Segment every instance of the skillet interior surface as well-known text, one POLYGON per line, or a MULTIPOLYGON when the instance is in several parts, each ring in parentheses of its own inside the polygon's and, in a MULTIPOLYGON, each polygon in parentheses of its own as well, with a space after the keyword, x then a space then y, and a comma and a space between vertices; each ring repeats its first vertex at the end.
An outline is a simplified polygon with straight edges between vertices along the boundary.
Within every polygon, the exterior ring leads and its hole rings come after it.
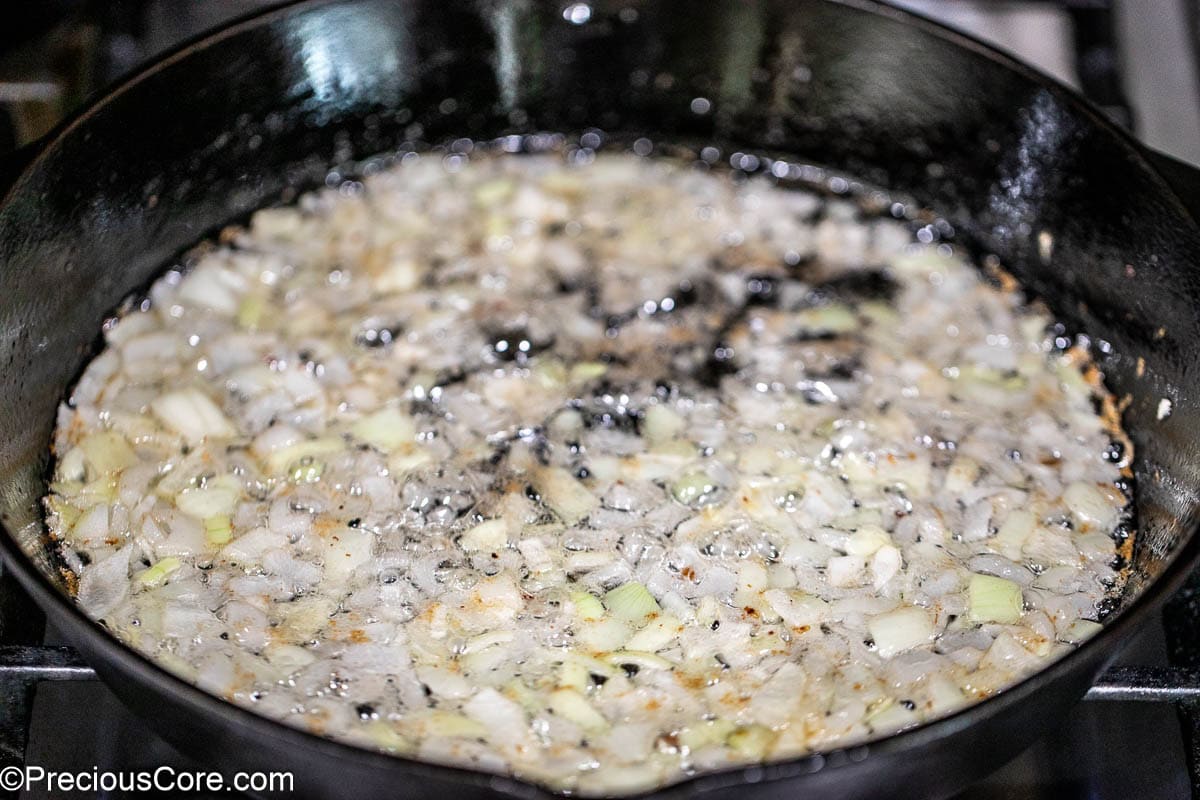
POLYGON ((1177 584, 1194 557, 1200 478, 1198 335, 1200 229, 1137 147, 1065 90, 964 38, 862 0, 599 2, 566 16, 560 6, 511 0, 449 5, 428 0, 344 0, 299 4, 247 21, 170 55, 60 130, 0 204, 0 397, 0 513, 7 535, 0 536, 11 568, 127 702, 192 752, 229 766, 293 768, 305 796, 337 796, 352 774, 358 791, 418 797, 442 789, 464 796, 494 792, 533 797, 541 791, 520 782, 371 754, 288 729, 203 695, 116 643, 68 602, 38 511, 55 406, 89 355, 104 316, 195 241, 253 210, 327 179, 371 168, 358 159, 397 148, 544 131, 602 130, 612 140, 716 146, 727 160, 739 152, 770 155, 859 177, 940 214, 934 230, 981 253, 994 254, 1073 331, 1087 331, 1114 395, 1129 398, 1124 420, 1136 446, 1138 537, 1127 589, 1106 632, 1063 661, 992 700, 922 728, 853 750, 704 777, 657 794, 740 794, 753 782, 765 797, 803 790, 830 797, 943 795, 997 765, 1055 722, 1111 656, 1118 639, 1177 584), (711 101, 705 114, 692 110, 697 96, 711 101))

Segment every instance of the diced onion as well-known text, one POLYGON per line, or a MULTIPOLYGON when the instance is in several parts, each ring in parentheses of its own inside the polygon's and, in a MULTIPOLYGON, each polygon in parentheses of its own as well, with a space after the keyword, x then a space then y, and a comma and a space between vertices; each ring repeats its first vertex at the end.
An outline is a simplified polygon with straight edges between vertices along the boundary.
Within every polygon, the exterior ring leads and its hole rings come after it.
POLYGON ((860 323, 854 312, 845 306, 831 304, 803 310, 795 313, 795 321, 800 328, 810 334, 838 334, 852 332, 860 327, 860 323))
POLYGON ((630 635, 630 629, 626 622, 617 618, 607 617, 602 619, 586 623, 577 627, 575 638, 589 650, 597 653, 613 651, 624 645, 630 635))
POLYGON ((654 404, 645 410, 642 428, 643 436, 652 444, 669 441, 682 433, 686 426, 685 420, 674 411, 661 404, 654 404))
POLYGON ((389 407, 363 417, 352 425, 351 432, 355 438, 385 452, 392 452, 402 445, 414 441, 416 429, 413 419, 397 409, 389 407))
POLYGON ((883 547, 890 545, 892 541, 891 537, 880 525, 861 525, 857 530, 848 537, 845 550, 848 555, 865 557, 870 556, 883 547))
POLYGON ((501 549, 507 544, 508 534, 508 525, 504 519, 493 519, 481 522, 464 533, 460 540, 460 546, 466 551, 493 551, 501 549))
POLYGON ((239 327, 252 330, 258 327, 267 308, 264 300, 261 296, 253 294, 245 297, 237 308, 236 321, 239 327))
POLYGON ((657 613, 661 610, 656 600, 643 584, 635 581, 631 581, 609 591, 604 598, 604 605, 615 617, 632 622, 640 622, 650 615, 657 613))
POLYGON ((1011 511, 991 541, 992 546, 1005 557, 1015 561, 1020 559, 1023 546, 1032 534, 1037 523, 1037 516, 1028 510, 1020 509, 1011 511))
POLYGON ((488 632, 471 638, 462 647, 463 654, 468 655, 482 652, 490 648, 509 643, 513 641, 515 637, 512 631, 501 630, 488 632))
POLYGON ((558 682, 561 687, 573 689, 580 692, 586 691, 591 682, 590 673, 584 665, 575 661, 564 661, 559 672, 558 682))
POLYGON ((831 558, 826 566, 826 574, 830 584, 835 587, 843 588, 856 586, 861 584, 865 565, 865 558, 855 555, 848 555, 831 558))
POLYGON ((488 728, 486 724, 464 715, 446 711, 434 710, 428 714, 424 721, 424 726, 430 735, 457 738, 465 738, 472 739, 483 738, 488 735, 488 728))
POLYGON ((773 730, 757 724, 736 729, 728 736, 726 743, 743 758, 751 762, 762 761, 766 756, 777 735, 773 730))
POLYGON ((372 555, 373 535, 367 531, 348 528, 340 528, 337 533, 329 536, 325 541, 324 564, 324 575, 327 580, 344 581, 358 567, 369 561, 372 555))
POLYGON ((747 560, 740 567, 738 573, 738 590, 752 593, 763 592, 769 585, 769 579, 766 568, 758 562, 747 560))
POLYGON ((1014 624, 1020 621, 1023 611, 1022 589, 1019 584, 1006 579, 984 574, 973 574, 968 585, 968 617, 972 623, 992 622, 1006 624, 1014 624))
POLYGON ((376 720, 367 725, 364 732, 367 738, 372 744, 385 752, 400 753, 406 752, 411 749, 411 742, 386 721, 382 720, 376 720))
POLYGON ((573 476, 563 468, 547 467, 538 470, 534 476, 534 485, 544 503, 568 525, 578 522, 592 512, 599 504, 599 499, 573 476))
POLYGON ((868 623, 868 630, 881 657, 888 658, 928 643, 932 639, 934 632, 933 623, 928 612, 920 607, 907 607, 873 617, 868 623))
POLYGON ((151 566, 138 572, 134 576, 135 582, 145 588, 152 588, 162 585, 170 575, 177 571, 183 565, 178 557, 168 557, 160 560, 151 566))
POLYGON ((963 456, 959 456, 951 464, 947 471, 943 486, 945 491, 958 495, 964 493, 973 486, 980 472, 980 465, 973 459, 963 456))
POLYGON ((176 504, 179 509, 190 516, 202 519, 211 517, 232 515, 242 494, 240 482, 232 476, 226 475, 207 481, 204 487, 185 490, 176 497, 176 504))
POLYGON ((92 472, 96 476, 108 475, 122 470, 137 463, 137 457, 127 440, 120 434, 114 431, 99 431, 86 437, 78 444, 78 449, 92 472))
POLYGON ((888 545, 879 549, 872 558, 870 566, 873 587, 877 591, 883 588, 899 571, 902 565, 902 555, 900 550, 894 546, 888 545))
POLYGON ((702 720, 694 724, 690 724, 679 731, 677 738, 681 745, 694 751, 713 744, 723 743, 735 729, 735 725, 731 720, 721 718, 710 720, 702 720))
POLYGON ((606 729, 610 726, 606 718, 594 708, 580 692, 572 688, 560 688, 550 692, 548 707, 556 714, 577 724, 587 732, 596 733, 606 729))
POLYGON ((941 714, 961 707, 963 703, 963 693, 959 686, 945 675, 939 674, 929 675, 927 687, 930 708, 933 712, 941 714))
POLYGON ((237 435, 237 429, 220 408, 208 396, 197 389, 185 389, 162 395, 151 403, 151 410, 161 423, 170 430, 184 437, 189 443, 196 444, 207 438, 230 438, 237 435))
POLYGON ((707 499, 712 496, 717 487, 710 476, 704 472, 697 471, 688 473, 684 475, 672 484, 672 493, 676 500, 685 505, 692 506, 704 505, 707 499))
POLYGON ((276 475, 293 473, 306 462, 312 464, 321 457, 343 452, 346 447, 343 441, 336 437, 321 437, 307 440, 272 451, 266 458, 266 467, 269 474, 276 475))
MULTIPOLYGON (((1049 314, 984 284, 951 245, 914 245, 909 225, 891 219, 866 222, 852 200, 776 188, 767 176, 728 181, 660 159, 597 155, 600 131, 538 143, 564 152, 494 159, 463 140, 449 152, 405 153, 402 164, 304 197, 298 207, 263 211, 151 287, 149 303, 104 326, 108 348, 88 366, 58 413, 45 517, 83 609, 124 641, 210 692, 340 741, 529 781, 547 791, 586 798, 665 788, 693 774, 844 748, 954 711, 1009 686, 1098 631, 1099 601, 1121 589, 1117 546, 1129 442, 1096 413, 1095 400, 1108 401, 1081 346, 1062 356, 1049 314), (789 269, 816 255, 817 269, 789 269)), ((775 178, 789 165, 763 160, 775 178)))
POLYGON ((207 517, 204 521, 206 542, 215 547, 220 547, 230 542, 233 535, 231 522, 228 515, 207 517))
POLYGON ((1071 644, 1077 644, 1087 640, 1098 633, 1103 628, 1099 623, 1084 619, 1080 619, 1072 623, 1060 637, 1062 640, 1071 644))
POLYGON ((569 378, 572 383, 583 383, 601 377, 607 373, 609 367, 605 364, 600 362, 583 362, 573 365, 569 372, 569 378))
POLYGON ((511 179, 495 179, 478 185, 474 191, 474 198, 479 205, 485 208, 496 206, 509 199, 516 188, 516 184, 511 179))
POLYGON ((1118 507, 1111 498, 1111 494, 1093 483, 1077 482, 1068 486, 1063 493, 1063 502, 1081 526, 1108 528, 1117 517, 1118 507))
POLYGON ((683 629, 683 625, 677 618, 667 615, 662 615, 653 619, 637 632, 624 644, 628 650, 655 652, 662 649, 672 642, 683 629))
POLYGON ((790 592, 779 589, 773 589, 764 593, 764 596, 778 615, 790 626, 794 628, 806 627, 811 628, 817 626, 826 618, 829 608, 828 603, 817 597, 798 592, 790 592))
POLYGON ((463 705, 463 710, 468 717, 484 726, 486 730, 476 735, 480 735, 508 746, 517 746, 528 739, 526 714, 520 706, 491 688, 484 688, 463 705))
POLYGON ((572 593, 570 597, 575 610, 575 615, 582 620, 593 621, 601 619, 604 615, 604 607, 600 599, 590 593, 581 591, 572 593))

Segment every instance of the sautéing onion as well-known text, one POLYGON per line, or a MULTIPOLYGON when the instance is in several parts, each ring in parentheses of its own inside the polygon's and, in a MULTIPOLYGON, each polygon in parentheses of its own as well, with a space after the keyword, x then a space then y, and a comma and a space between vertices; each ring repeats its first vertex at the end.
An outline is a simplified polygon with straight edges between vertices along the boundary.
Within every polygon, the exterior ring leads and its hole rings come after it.
POLYGON ((605 155, 573 167, 554 157, 489 157, 478 152, 446 169, 440 157, 411 155, 350 191, 319 191, 291 207, 257 211, 249 227, 198 256, 191 272, 154 285, 150 305, 107 326, 108 349, 86 369, 55 434, 57 466, 45 507, 67 564, 79 574, 78 603, 125 640, 200 687, 287 723, 391 753, 503 771, 577 794, 618 794, 663 785, 700 771, 844 746, 925 722, 1008 686, 1098 631, 1099 603, 1119 578, 1112 565, 1126 500, 1080 359, 1053 347, 1047 315, 986 282, 947 244, 917 244, 901 221, 869 219, 857 205, 757 179, 644 158, 605 155))

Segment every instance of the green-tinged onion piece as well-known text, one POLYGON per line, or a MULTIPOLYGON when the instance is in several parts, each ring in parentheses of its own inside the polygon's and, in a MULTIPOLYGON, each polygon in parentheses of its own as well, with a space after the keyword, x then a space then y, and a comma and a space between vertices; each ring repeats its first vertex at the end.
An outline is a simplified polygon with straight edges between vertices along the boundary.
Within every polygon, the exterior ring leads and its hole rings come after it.
POLYGON ((559 361, 549 358, 538 360, 531 370, 531 375, 538 384, 547 390, 558 390, 566 384, 568 377, 566 367, 559 361))
POLYGON ((397 753, 406 752, 411 749, 411 742, 402 735, 390 724, 383 720, 375 720, 365 727, 364 733, 367 739, 378 748, 384 751, 397 753))
POLYGON ((278 475, 286 470, 289 477, 293 474, 294 469, 307 459, 309 464, 319 457, 342 452, 346 449, 345 443, 340 437, 327 436, 302 441, 274 451, 267 456, 266 463, 267 472, 272 475, 278 475))
POLYGON ((593 732, 603 731, 609 727, 607 719, 589 703, 587 699, 578 691, 572 688, 559 688, 550 693, 548 707, 556 714, 577 724, 586 731, 593 732))
POLYGON ((102 503, 112 504, 117 498, 117 483, 114 478, 99 478, 81 486, 77 484, 51 484, 50 489, 55 492, 70 498, 72 504, 81 509, 87 509, 102 503))
POLYGON ((989 623, 1014 624, 1020 621, 1023 611, 1023 602, 1021 586, 1012 581, 985 574, 973 574, 968 587, 968 619, 974 623, 989 623))
POLYGON ((485 737, 488 732, 486 726, 481 723, 462 714, 447 711, 433 710, 425 719, 425 729, 430 735, 457 738, 466 738, 475 739, 485 737))
POLYGON ((679 743, 693 751, 709 745, 723 743, 735 730, 735 725, 731 720, 721 718, 710 720, 701 720, 687 726, 680 730, 677 735, 679 743))
POLYGON ((65 529, 70 529, 80 517, 83 513, 80 509, 69 503, 60 494, 50 494, 47 499, 47 504, 50 511, 57 516, 60 524, 65 529))
POLYGON ((206 542, 215 547, 220 547, 232 540, 232 526, 229 516, 222 515, 209 517, 204 520, 206 542))
POLYGON ((689 506, 696 506, 705 505, 707 500, 713 495, 717 487, 711 478, 705 472, 691 472, 684 475, 672 485, 671 490, 673 495, 679 502, 689 506))
POLYGON ((240 304, 237 311, 236 320, 238 326, 245 329, 256 329, 261 321, 266 310, 266 304, 261 296, 253 294, 245 297, 240 304))
POLYGON ((179 569, 182 565, 180 559, 172 556, 164 558, 147 568, 135 574, 134 579, 140 585, 147 588, 152 588, 162 585, 170 575, 179 569))
POLYGON ((591 621, 599 620, 604 614, 604 607, 599 598, 587 592, 579 591, 571 593, 570 598, 575 608, 575 615, 581 619, 591 621))
POLYGON ((601 362, 581 362, 572 366, 569 371, 569 380, 573 383, 583 383, 601 377, 606 374, 608 370, 608 366, 601 362))
POLYGON ((640 622, 647 617, 660 611, 660 607, 654 597, 644 585, 635 581, 630 581, 607 592, 604 598, 604 606, 616 617, 633 622, 640 622))
POLYGON ((776 736, 775 732, 765 726, 757 725, 751 725, 737 729, 727 737, 726 743, 741 756, 750 761, 760 761, 765 758, 770 747, 774 743, 776 736))
POLYGON ((558 682, 560 687, 572 689, 581 692, 586 691, 591 682, 591 674, 584 665, 576 661, 564 661, 560 668, 558 682))
POLYGON ((516 188, 516 184, 513 180, 505 178, 497 178, 478 185, 474 191, 474 198, 481 206, 486 208, 498 205, 505 201, 512 195, 516 188))
POLYGON ((1023 389, 1027 384, 1026 378, 1012 371, 1006 371, 978 364, 968 364, 959 368, 958 375, 959 380, 968 383, 991 386, 1008 391, 1017 391, 1023 389))
POLYGON ((642 427, 644 437, 651 443, 666 442, 681 434, 686 427, 686 422, 681 416, 671 409, 661 404, 657 404, 648 407, 645 411, 642 427))
POLYGON ((105 475, 118 472, 136 463, 138 459, 125 437, 114 431, 99 431, 88 436, 79 443, 78 449, 95 476, 105 475))
POLYGON ((836 304, 829 304, 806 309, 795 314, 794 319, 800 329, 811 334, 830 334, 837 335, 853 332, 862 326, 856 315, 848 306, 836 304))

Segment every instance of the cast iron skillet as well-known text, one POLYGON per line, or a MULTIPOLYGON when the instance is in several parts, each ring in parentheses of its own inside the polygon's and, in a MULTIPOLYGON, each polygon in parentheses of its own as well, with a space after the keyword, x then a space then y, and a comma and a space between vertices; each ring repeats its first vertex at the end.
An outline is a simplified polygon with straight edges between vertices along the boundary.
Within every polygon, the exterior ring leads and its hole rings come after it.
POLYGON ((1000 259, 1072 329, 1090 333, 1112 390, 1130 400, 1124 418, 1135 442, 1139 531, 1127 590, 1102 634, 1056 664, 998 696, 938 722, 861 747, 700 777, 655 793, 654 797, 909 797, 946 795, 999 765, 1062 719, 1131 631, 1156 611, 1196 560, 1200 511, 1200 329, 1194 309, 1200 306, 1200 180, 1195 172, 1146 151, 1067 89, 972 40, 868 0, 600 0, 582 25, 564 19, 562 6, 519 0, 488 0, 483 5, 427 0, 315 0, 268 12, 184 46, 124 83, 50 136, 24 168, 12 167, 0 210, 0 545, 9 568, 120 696, 169 740, 211 767, 294 771, 302 797, 368 796, 543 797, 547 793, 524 782, 369 753, 298 732, 215 699, 176 679, 109 637, 74 607, 55 568, 38 509, 55 406, 89 354, 103 316, 189 244, 249 211, 323 179, 331 163, 346 174, 362 167, 354 159, 404 145, 533 132, 602 129, 611 141, 682 142, 822 164, 899 192, 943 215, 938 231, 1000 259))

